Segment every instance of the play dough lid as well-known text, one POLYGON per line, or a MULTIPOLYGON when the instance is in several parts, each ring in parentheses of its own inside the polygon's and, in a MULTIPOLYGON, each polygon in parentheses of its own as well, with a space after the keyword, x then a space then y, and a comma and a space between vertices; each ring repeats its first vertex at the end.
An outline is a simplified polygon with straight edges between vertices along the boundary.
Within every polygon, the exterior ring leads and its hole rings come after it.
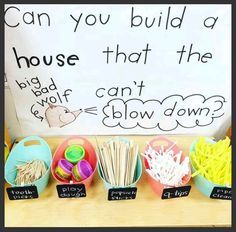
POLYGON ((68 147, 65 151, 65 157, 68 161, 72 163, 76 163, 84 158, 85 152, 84 148, 82 146, 78 145, 72 145, 68 147))
POLYGON ((93 170, 89 162, 85 160, 80 160, 82 161, 78 162, 77 167, 78 165, 78 170, 83 180, 84 179, 85 179, 89 177, 93 172, 93 170))

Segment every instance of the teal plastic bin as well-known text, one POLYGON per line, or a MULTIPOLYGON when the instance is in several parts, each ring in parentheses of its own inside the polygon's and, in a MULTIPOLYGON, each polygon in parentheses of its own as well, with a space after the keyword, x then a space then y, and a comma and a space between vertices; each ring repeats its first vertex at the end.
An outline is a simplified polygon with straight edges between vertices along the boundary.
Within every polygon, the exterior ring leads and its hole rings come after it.
POLYGON ((47 170, 44 176, 37 180, 31 184, 29 185, 35 185, 37 188, 39 194, 44 190, 48 183, 49 178, 50 174, 50 168, 52 161, 52 154, 49 146, 46 142, 46 141, 41 138, 37 136, 31 136, 25 138, 18 143, 11 151, 5 165, 5 178, 8 183, 13 187, 19 186, 15 184, 16 172, 16 165, 21 164, 26 161, 31 161, 36 159, 43 160, 47 166, 47 170), (28 145, 26 144, 30 142, 35 144, 28 145))
MULTIPOLYGON (((136 185, 140 178, 142 174, 142 162, 139 154, 138 154, 136 167, 135 172, 135 180, 131 185, 125 186, 114 186, 111 184, 107 182, 106 182, 100 169, 99 164, 98 167, 98 173, 100 177, 103 181, 104 185, 106 189, 117 188, 127 188, 136 187, 136 185)), ((121 138, 117 137, 118 138, 115 138, 127 143, 131 143, 130 142, 128 139, 121 137, 121 138)), ((114 140, 115 139, 110 139, 109 138, 108 143, 112 140, 114 140)))
MULTIPOLYGON (((214 187, 226 187, 228 186, 224 186, 218 185, 210 181, 204 177, 200 174, 199 174, 194 177, 193 178, 194 183, 198 190, 203 194, 208 197, 210 197, 211 194, 214 187)), ((197 138, 191 145, 190 150, 190 154, 193 151, 195 151, 195 145, 198 140, 197 138)), ((196 172, 196 170, 192 163, 191 159, 191 155, 190 157, 192 173, 196 172)), ((210 143, 215 143, 215 141, 214 140, 210 138, 206 138, 206 140, 210 143)))

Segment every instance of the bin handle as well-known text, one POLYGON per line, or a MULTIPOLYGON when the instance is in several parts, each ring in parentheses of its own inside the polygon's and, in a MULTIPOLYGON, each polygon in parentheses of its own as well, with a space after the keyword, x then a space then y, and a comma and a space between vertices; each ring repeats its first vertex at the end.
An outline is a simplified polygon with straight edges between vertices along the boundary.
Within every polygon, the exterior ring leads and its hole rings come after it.
POLYGON ((70 145, 69 143, 72 139, 72 141, 74 140, 78 140, 76 139, 81 140, 83 141, 83 145, 82 146, 86 148, 86 147, 93 148, 92 144, 85 138, 81 136, 73 135, 75 136, 72 136, 68 138, 63 142, 61 146, 64 145, 68 146, 70 145))
POLYGON ((159 141, 160 143, 162 141, 167 142, 167 147, 169 147, 175 143, 163 136, 159 136, 155 138, 148 143, 152 146, 150 147, 157 148, 161 146, 159 145, 155 145, 153 144, 159 141))
MULTIPOLYGON (((31 141, 39 141, 40 143, 40 145, 44 145, 48 146, 48 145, 45 140, 38 136, 32 135, 34 136, 29 136, 20 141, 18 144, 19 145, 26 147, 28 146, 25 146, 25 143, 31 141)), ((31 145, 34 146, 36 145, 31 145)))

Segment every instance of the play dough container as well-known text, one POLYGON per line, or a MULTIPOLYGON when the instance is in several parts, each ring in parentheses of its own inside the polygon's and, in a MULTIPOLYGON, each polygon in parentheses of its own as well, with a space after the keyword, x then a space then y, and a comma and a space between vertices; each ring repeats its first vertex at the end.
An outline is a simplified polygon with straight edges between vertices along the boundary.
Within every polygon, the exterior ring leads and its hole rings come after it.
MULTIPOLYGON (((54 178, 58 183, 63 184, 73 183, 80 184, 84 184, 86 188, 89 188, 93 179, 96 170, 97 164, 97 159, 95 151, 92 145, 88 140, 83 137, 79 136, 72 136, 63 141, 57 148, 54 154, 53 160, 52 162, 51 171, 54 178), (84 150, 84 153, 83 160, 87 161, 90 165, 92 170, 89 176, 83 179, 76 180, 72 175, 70 179, 63 179, 59 177, 56 173, 56 169, 60 160, 66 158, 65 153, 67 149, 73 147, 73 146, 81 147, 83 148, 79 151, 84 150)), ((77 164, 73 164, 72 172, 75 165, 78 165, 78 162, 77 164)), ((89 172, 85 171, 83 171, 87 174, 89 172)))
POLYGON ((75 164, 79 161, 83 159, 85 154, 85 151, 83 147, 79 145, 72 145, 68 147, 67 148, 65 151, 65 158, 71 163, 75 164))
MULTIPOLYGON (((147 169, 149 169, 149 167, 147 159, 144 156, 143 159, 145 170, 147 174, 147 179, 152 189, 158 196, 162 196, 163 190, 166 188, 173 188, 174 186, 167 185, 163 184, 159 181, 153 178, 146 170, 147 169)), ((158 136, 149 142, 150 146, 155 150, 157 151, 162 147, 160 146, 164 146, 164 149, 166 149, 173 145, 173 142, 166 138, 162 136, 158 136)), ((189 166, 189 174, 184 176, 182 179, 182 185, 180 186, 184 186, 187 185, 191 178, 191 170, 189 166)), ((171 149, 173 150, 175 154, 179 152, 181 149, 176 145, 171 149)), ((185 156, 182 154, 180 161, 181 162, 184 160, 185 156)), ((148 147, 147 145, 145 148, 145 152, 148 148, 148 147)))
MULTIPOLYGON (((203 176, 200 174, 199 174, 195 176, 194 175, 193 180, 195 185, 198 190, 204 195, 208 197, 210 197, 211 194, 214 187, 230 187, 228 186, 224 186, 217 184, 214 183, 207 179, 203 176)), ((190 154, 193 151, 195 151, 195 144, 196 144, 198 140, 195 140, 191 145, 190 150, 190 154)), ((216 143, 213 139, 209 138, 207 138, 207 141, 210 143, 216 143)), ((192 163, 191 161, 191 163, 192 173, 196 172, 196 170, 192 163)), ((190 157, 190 162, 191 160, 191 155, 190 157)))
MULTIPOLYGON (((139 180, 142 174, 142 162, 139 154, 137 157, 137 162, 135 170, 135 181, 131 184, 127 186, 115 186, 105 180, 103 176, 102 172, 99 166, 98 167, 98 173, 100 177, 103 181, 103 183, 106 189, 119 188, 125 188, 123 187, 127 188, 136 187, 137 183, 139 180)), ((119 138, 119 139, 128 143, 129 143, 129 140, 125 138, 119 138)), ((112 139, 108 140, 108 143, 110 140, 112 139)))
POLYGON ((25 162, 35 160, 35 159, 42 160, 45 162, 47 169, 46 173, 39 179, 30 184, 31 185, 35 185, 37 188, 39 194, 44 190, 48 183, 49 178, 50 174, 50 168, 52 160, 52 156, 50 148, 46 141, 41 138, 37 136, 31 136, 22 140, 17 144, 14 146, 10 153, 5 165, 5 178, 6 180, 11 186, 16 187, 15 181, 16 175, 16 165, 22 164, 22 162, 25 162))
POLYGON ((76 181, 81 181, 89 177, 93 172, 93 170, 89 162, 85 160, 80 160, 73 168, 72 173, 73 179, 76 181))
POLYGON ((71 177, 72 173, 73 164, 71 164, 68 160, 64 159, 60 159, 58 162, 58 164, 55 170, 55 173, 59 178, 64 179, 69 179, 71 177))

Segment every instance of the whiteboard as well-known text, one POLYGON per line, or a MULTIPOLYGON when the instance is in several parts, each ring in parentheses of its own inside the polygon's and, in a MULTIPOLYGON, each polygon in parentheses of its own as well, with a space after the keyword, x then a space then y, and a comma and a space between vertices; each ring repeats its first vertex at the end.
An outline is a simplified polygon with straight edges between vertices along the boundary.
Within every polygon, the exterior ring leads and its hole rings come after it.
POLYGON ((13 95, 17 115, 23 136, 34 134, 43 135, 57 135, 80 134, 88 135, 127 134, 198 134, 213 135, 231 116, 231 6, 226 4, 222 5, 170 5, 164 4, 146 5, 38 5, 5 5, 5 71, 10 89, 13 95))

